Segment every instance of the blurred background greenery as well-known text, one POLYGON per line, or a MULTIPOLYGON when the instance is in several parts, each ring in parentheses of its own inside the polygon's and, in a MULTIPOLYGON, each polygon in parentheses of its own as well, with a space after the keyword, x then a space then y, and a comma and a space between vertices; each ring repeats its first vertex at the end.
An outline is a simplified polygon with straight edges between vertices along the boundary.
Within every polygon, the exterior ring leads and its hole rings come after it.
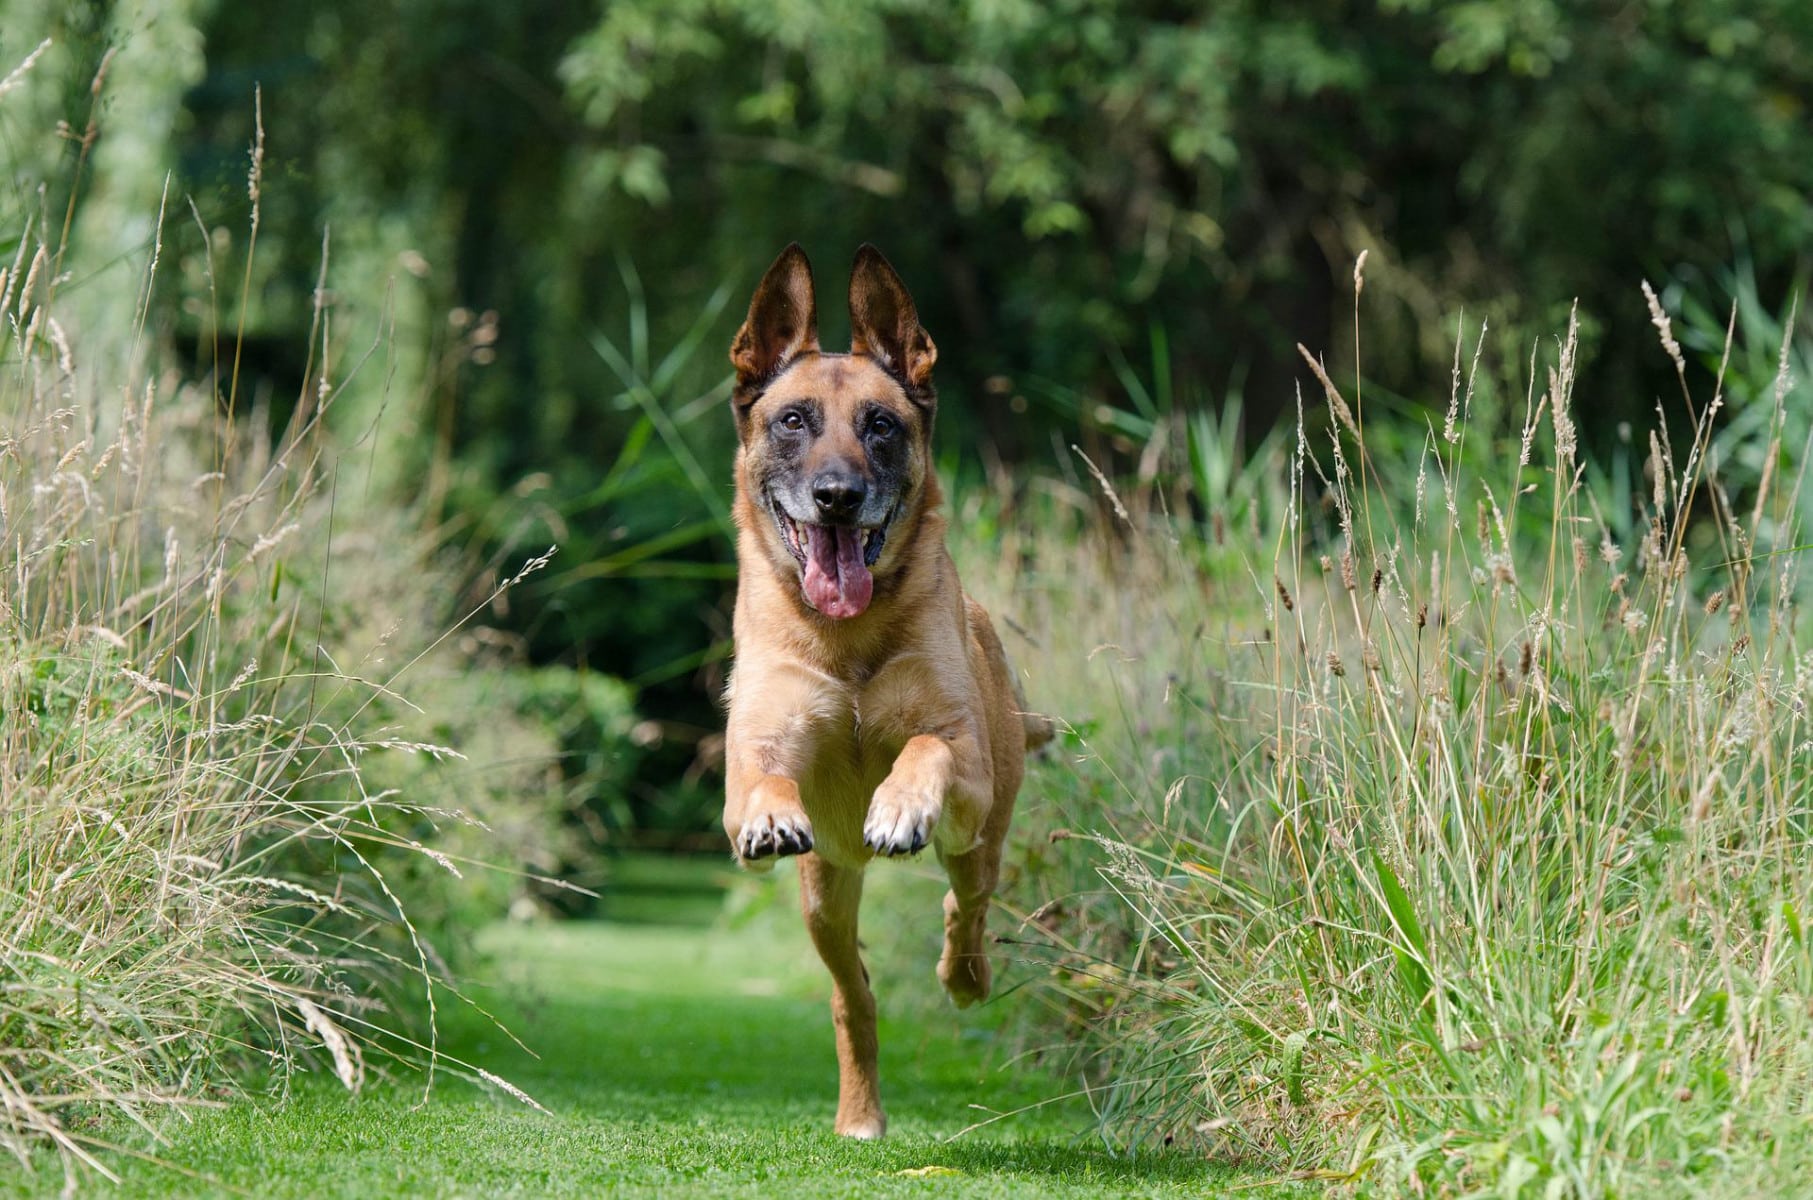
MULTIPOLYGON (((1297 406, 1298 341, 1326 356, 1338 379, 1364 375, 1368 404, 1412 412, 1417 381, 1446 379, 1462 315, 1498 330, 1487 386, 1521 397, 1529 348, 1580 303, 1583 437, 1616 455, 1631 423, 1681 403, 1635 284, 1648 277, 1686 322, 1696 372, 1720 355, 1725 303, 1741 297, 1747 326, 1776 328, 1806 276, 1813 211, 1813 8, 1800 0, 1288 2, 669 0, 236 4, 207 0, 6 0, 0 58, 12 64, 52 37, 35 89, 0 108, 0 130, 17 162, 84 161, 76 198, 14 191, 13 203, 79 230, 66 292, 93 324, 126 323, 164 204, 154 324, 196 375, 232 373, 274 430, 302 396, 343 388, 336 412, 368 496, 420 503, 438 539, 469 549, 477 598, 527 554, 558 543, 554 568, 494 603, 474 637, 525 671, 518 708, 555 729, 588 842, 718 851, 716 746, 733 580, 725 349, 757 274, 788 240, 806 244, 826 296, 840 296, 853 247, 874 240, 907 278, 939 346, 944 470, 975 479, 1011 463, 1022 481, 1072 472, 1069 444, 1130 467, 1159 417, 1179 410, 1257 442, 1297 406), (257 256, 246 256, 248 153, 264 142, 257 256), (1363 364, 1352 362, 1353 262, 1368 252, 1363 364)), ((1731 387, 1766 389, 1776 366, 1762 331, 1731 387)), ((827 299, 825 344, 838 345, 844 315, 827 299)))

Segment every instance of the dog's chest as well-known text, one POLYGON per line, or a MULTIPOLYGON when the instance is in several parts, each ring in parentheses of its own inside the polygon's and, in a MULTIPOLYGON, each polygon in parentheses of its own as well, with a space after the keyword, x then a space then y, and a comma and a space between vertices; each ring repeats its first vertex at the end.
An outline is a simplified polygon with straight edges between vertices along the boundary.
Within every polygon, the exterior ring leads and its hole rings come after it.
POLYGON ((815 845, 823 856, 833 862, 856 865, 871 857, 862 842, 862 829, 872 794, 887 776, 907 737, 883 712, 865 713, 864 694, 856 691, 838 717, 819 726, 811 761, 799 780, 803 804, 813 825, 815 845))

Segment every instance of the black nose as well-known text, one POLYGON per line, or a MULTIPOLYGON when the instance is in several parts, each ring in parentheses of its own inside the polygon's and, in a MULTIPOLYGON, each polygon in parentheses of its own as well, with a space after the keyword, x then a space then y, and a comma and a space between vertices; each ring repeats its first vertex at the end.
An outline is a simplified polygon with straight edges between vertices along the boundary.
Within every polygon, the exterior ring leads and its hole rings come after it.
POLYGON ((855 515, 866 497, 866 485, 859 476, 848 474, 828 474, 818 476, 813 487, 813 494, 820 517, 830 520, 847 520, 855 515))

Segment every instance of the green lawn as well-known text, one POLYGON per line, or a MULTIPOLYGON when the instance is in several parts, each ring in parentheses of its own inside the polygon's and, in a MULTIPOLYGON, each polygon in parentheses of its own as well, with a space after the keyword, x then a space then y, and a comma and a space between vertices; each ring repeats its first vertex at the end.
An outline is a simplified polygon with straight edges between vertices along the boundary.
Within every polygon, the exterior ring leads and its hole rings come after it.
MULTIPOLYGON (((540 1057, 532 1057, 470 1015, 447 1021, 448 1049, 520 1085, 551 1111, 547 1116, 451 1079, 423 1106, 417 1084, 380 1084, 353 1098, 324 1082, 311 1082, 283 1106, 235 1105, 177 1125, 160 1155, 181 1171, 114 1157, 125 1183, 95 1194, 175 1196, 245 1193, 272 1197, 702 1195, 741 1196, 1199 1196, 1255 1180, 1180 1154, 1116 1157, 1088 1137, 1087 1111, 1076 1102, 1043 1107, 955 1137, 987 1113, 1035 1104, 1067 1090, 1057 1079, 998 1057, 986 1017, 943 1010, 930 1022, 884 1024, 882 1059, 891 1135, 881 1144, 852 1143, 830 1134, 836 1071, 823 980, 800 933, 766 920, 758 931, 732 933, 701 925, 609 922, 498 926, 488 931, 489 981, 477 992, 540 1057)), ((55 1169, 12 1185, 20 1195, 50 1195, 63 1183, 55 1169)))

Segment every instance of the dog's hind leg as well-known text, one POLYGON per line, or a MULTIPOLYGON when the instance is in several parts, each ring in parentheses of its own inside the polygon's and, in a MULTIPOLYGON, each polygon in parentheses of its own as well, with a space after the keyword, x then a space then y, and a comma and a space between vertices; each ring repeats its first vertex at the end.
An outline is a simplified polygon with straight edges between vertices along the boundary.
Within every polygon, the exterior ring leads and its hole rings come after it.
POLYGON ((832 1008, 839 1068, 839 1095, 835 1127, 837 1134, 864 1139, 883 1137, 886 1123, 879 1096, 876 1005, 860 955, 857 932, 862 883, 862 870, 835 866, 815 853, 802 856, 799 861, 802 906, 808 931, 833 980, 832 1008))
POLYGON ((988 997, 992 984, 992 974, 986 951, 986 917, 998 878, 1001 847, 999 838, 985 838, 982 844, 967 853, 943 856, 943 864, 952 886, 944 898, 945 943, 936 971, 941 983, 958 1008, 967 1007, 988 997))

